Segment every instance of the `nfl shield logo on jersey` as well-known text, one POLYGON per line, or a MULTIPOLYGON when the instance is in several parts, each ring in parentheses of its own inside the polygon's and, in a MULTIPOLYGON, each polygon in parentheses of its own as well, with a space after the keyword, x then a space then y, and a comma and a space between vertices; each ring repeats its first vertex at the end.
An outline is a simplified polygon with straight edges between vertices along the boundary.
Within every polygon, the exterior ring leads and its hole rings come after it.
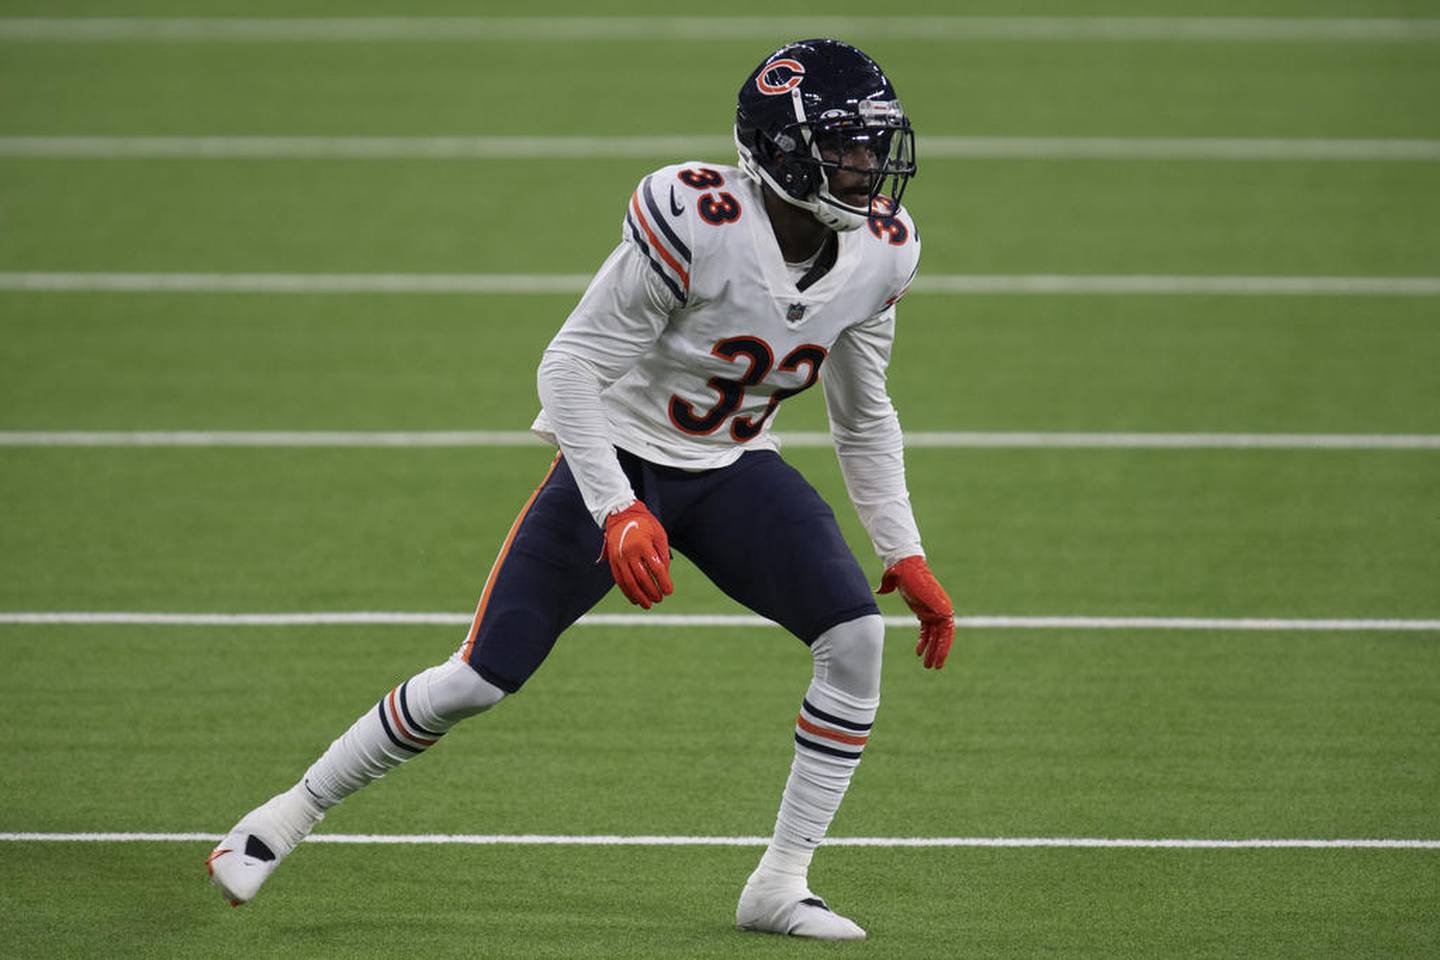
POLYGON ((804 317, 807 307, 805 303, 793 303, 789 305, 785 320, 789 323, 799 323, 804 317))

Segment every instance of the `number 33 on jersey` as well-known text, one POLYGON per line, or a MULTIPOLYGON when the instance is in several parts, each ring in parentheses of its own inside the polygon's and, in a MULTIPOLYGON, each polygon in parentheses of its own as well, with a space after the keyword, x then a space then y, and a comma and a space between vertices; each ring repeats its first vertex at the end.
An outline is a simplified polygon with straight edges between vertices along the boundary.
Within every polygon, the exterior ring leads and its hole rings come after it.
MULTIPOLYGON (((691 162, 663 168, 644 178, 630 199, 622 229, 622 243, 571 316, 555 343, 573 342, 575 353, 614 356, 628 348, 633 352, 601 393, 615 444, 654 462, 693 469, 723 466, 748 449, 775 449, 769 430, 781 401, 814 386, 828 362, 840 363, 847 352, 865 355, 848 362, 870 362, 874 402, 887 404, 883 377, 893 328, 893 306, 916 273, 920 241, 907 211, 889 204, 861 229, 834 234, 811 265, 786 265, 764 207, 760 187, 734 167, 691 162), (639 330, 631 315, 640 311, 651 320, 639 330), (645 291, 619 288, 644 284, 645 291)), ((846 389, 848 401, 863 404, 868 398, 846 389)), ((544 436, 548 431, 543 412, 534 428, 544 436)))

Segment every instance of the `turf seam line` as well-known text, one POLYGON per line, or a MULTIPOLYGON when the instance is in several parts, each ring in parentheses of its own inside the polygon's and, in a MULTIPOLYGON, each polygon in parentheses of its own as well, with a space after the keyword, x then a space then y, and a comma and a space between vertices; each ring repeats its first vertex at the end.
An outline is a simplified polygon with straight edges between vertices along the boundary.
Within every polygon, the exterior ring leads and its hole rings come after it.
MULTIPOLYGON (((905 446, 912 449, 1137 449, 1404 450, 1440 449, 1440 434, 1159 433, 1092 432, 907 431, 904 435, 905 446)), ((289 448, 440 448, 463 447, 494 448, 543 446, 547 443, 528 431, 0 431, 0 447, 266 447, 289 448)), ((777 432, 781 446, 792 448, 829 448, 834 445, 828 432, 777 432)))
POLYGON ((956 41, 1149 41, 1430 42, 1440 39, 1440 19, 1390 18, 1031 16, 764 17, 760 16, 566 17, 389 17, 244 18, 79 17, 73 18, 12 17, 0 19, 0 41, 293 42, 584 42, 650 40, 674 41, 767 40, 784 35, 842 35, 867 40, 956 41))
MULTIPOLYGON (((234 273, 44 272, 0 272, 0 290, 40 292, 226 293, 251 294, 373 294, 554 295, 583 293, 593 277, 587 274, 234 273)), ((1440 296, 1440 277, 1201 275, 932 274, 918 277, 909 289, 910 295, 1286 296, 1440 296)))
MULTIPOLYGON (((0 136, 0 156, 28 158, 148 159, 404 159, 573 159, 674 157, 729 157, 734 145, 727 137, 674 134, 668 135, 600 136, 549 135, 501 136, 140 135, 0 136)), ((1267 138, 993 137, 929 135, 924 140, 925 159, 965 158, 1083 160, 1386 161, 1440 161, 1440 139, 1329 138, 1267 138)))
MULTIPOLYGON (((1113 630, 1290 632, 1440 632, 1440 619, 1342 619, 1053 616, 982 616, 955 616, 958 629, 1017 630, 1113 630)), ((81 612, 11 612, 0 612, 0 625, 131 625, 216 626, 433 625, 462 626, 471 622, 470 613, 350 611, 334 612, 253 613, 81 612)), ((780 628, 777 623, 753 614, 591 614, 582 615, 577 626, 673 627, 692 628, 780 628)), ((914 629, 916 622, 911 616, 885 616, 884 625, 892 629, 914 629)))
MULTIPOLYGON (((938 848, 943 847, 1196 849, 1440 849, 1440 840, 1357 838, 1321 839, 1262 838, 1240 839, 1168 838, 1018 837, 832 837, 822 842, 828 847, 938 848)), ((305 843, 358 845, 497 845, 634 846, 724 846, 765 847, 769 837, 751 836, 491 834, 324 834, 309 835, 305 843)), ((224 835, 198 832, 178 833, 88 833, 0 832, 0 842, 217 842, 224 835)))

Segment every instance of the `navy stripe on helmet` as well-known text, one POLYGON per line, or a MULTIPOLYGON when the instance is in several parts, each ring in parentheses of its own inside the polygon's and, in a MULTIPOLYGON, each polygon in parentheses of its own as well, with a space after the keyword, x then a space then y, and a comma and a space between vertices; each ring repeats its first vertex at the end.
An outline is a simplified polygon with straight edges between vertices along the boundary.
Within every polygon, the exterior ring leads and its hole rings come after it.
POLYGON ((688 265, 692 260, 692 255, 689 249, 668 224, 667 220, 654 200, 650 185, 652 177, 647 177, 643 182, 642 186, 647 206, 656 224, 678 254, 688 265))
POLYGON ((664 282, 682 306, 688 301, 684 292, 666 271, 664 267, 651 253, 638 226, 627 212, 626 223, 630 228, 633 240, 645 255, 651 266, 664 282))

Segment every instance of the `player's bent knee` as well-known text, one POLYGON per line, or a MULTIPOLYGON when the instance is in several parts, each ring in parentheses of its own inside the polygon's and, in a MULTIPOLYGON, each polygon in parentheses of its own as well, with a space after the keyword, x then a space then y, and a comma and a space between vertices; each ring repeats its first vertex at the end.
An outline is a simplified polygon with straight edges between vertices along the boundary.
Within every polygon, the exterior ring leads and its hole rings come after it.
POLYGON ((504 691, 485 680, 468 664, 457 657, 453 657, 444 663, 426 670, 421 674, 424 699, 423 708, 441 723, 453 723, 486 710, 500 702, 506 695, 504 691))
POLYGON ((879 615, 868 615, 834 626, 821 635, 811 646, 816 679, 846 693, 863 698, 879 697, 880 679, 884 640, 884 621, 879 615))

